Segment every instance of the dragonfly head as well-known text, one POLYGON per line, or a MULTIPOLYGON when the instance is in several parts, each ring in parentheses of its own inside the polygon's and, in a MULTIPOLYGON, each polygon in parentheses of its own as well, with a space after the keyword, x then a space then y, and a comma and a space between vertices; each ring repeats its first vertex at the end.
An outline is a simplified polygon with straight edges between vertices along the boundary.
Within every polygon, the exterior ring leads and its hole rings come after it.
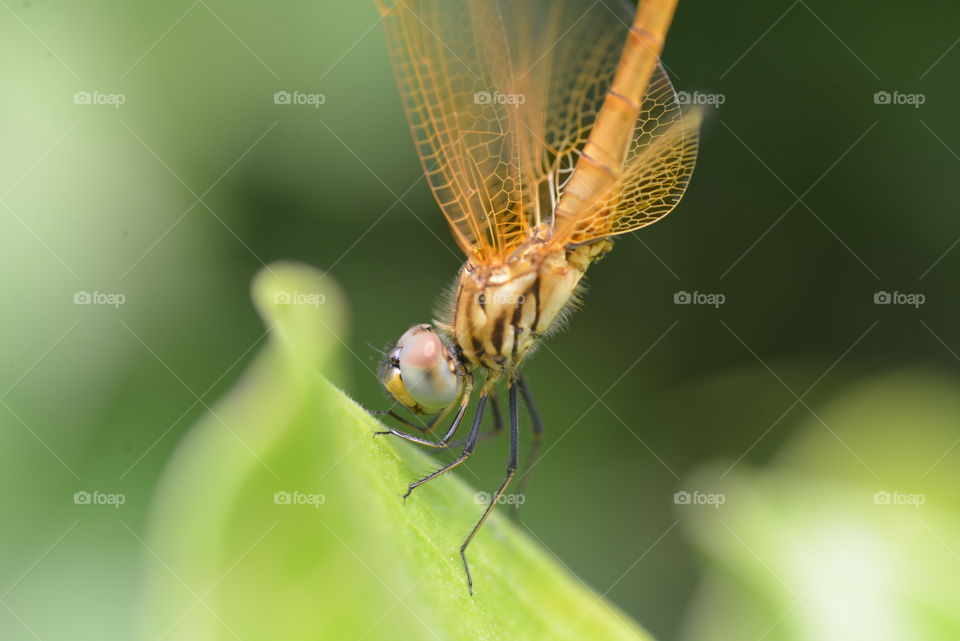
POLYGON ((410 410, 419 414, 433 414, 443 410, 455 401, 460 391, 460 379, 456 360, 443 340, 429 324, 417 324, 402 335, 395 347, 387 351, 380 367, 380 379, 389 394, 410 410))

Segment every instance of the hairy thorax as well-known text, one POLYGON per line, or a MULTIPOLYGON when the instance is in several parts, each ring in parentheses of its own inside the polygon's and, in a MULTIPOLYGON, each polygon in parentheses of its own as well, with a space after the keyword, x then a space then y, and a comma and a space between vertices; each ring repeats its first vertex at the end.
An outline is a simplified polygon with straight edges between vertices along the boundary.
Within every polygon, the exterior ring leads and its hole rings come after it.
POLYGON ((561 247, 551 250, 549 239, 538 235, 532 237, 514 251, 506 261, 495 265, 477 265, 468 261, 461 270, 453 307, 453 318, 450 328, 465 361, 473 367, 481 367, 493 372, 514 369, 542 335, 548 333, 577 301, 578 286, 588 266, 612 248, 612 241, 604 240, 570 249, 561 247))

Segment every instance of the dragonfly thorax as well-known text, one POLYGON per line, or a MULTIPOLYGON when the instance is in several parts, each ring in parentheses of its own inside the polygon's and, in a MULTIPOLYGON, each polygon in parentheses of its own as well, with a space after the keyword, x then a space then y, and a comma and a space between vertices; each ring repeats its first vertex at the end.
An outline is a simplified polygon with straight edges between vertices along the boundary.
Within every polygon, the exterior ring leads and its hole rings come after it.
POLYGON ((461 270, 454 303, 453 336, 467 365, 497 372, 516 368, 541 337, 559 324, 577 301, 578 286, 589 264, 612 246, 612 241, 607 240, 574 249, 549 249, 550 245, 539 238, 534 238, 514 252, 508 261, 494 265, 478 265, 468 262, 461 270))

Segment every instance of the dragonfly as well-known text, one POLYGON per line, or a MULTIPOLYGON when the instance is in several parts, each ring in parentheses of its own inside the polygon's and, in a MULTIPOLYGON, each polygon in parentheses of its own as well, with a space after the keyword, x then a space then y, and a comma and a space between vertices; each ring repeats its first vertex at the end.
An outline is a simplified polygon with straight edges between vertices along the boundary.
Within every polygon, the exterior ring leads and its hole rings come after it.
POLYGON ((545 430, 520 367, 545 337, 558 330, 581 301, 584 272, 611 249, 615 238, 660 220, 675 208, 687 187, 697 157, 700 111, 683 111, 659 58, 678 0, 642 0, 626 20, 603 2, 580 6, 572 0, 377 0, 404 109, 425 177, 465 259, 454 284, 432 323, 415 324, 385 353, 378 375, 393 404, 427 421, 410 420, 392 409, 379 411, 408 429, 391 428, 378 432, 432 448, 462 447, 454 460, 410 484, 404 495, 465 462, 475 451, 488 403, 493 409, 493 434, 502 430, 496 398, 498 381, 506 388, 509 424, 507 472, 460 548, 469 593, 473 595, 473 580, 465 551, 504 494, 519 468, 520 396, 528 411, 532 436, 520 483, 535 464, 545 430), (453 441, 475 398, 475 404, 466 439, 453 441), (435 429, 450 422, 436 439, 435 429))

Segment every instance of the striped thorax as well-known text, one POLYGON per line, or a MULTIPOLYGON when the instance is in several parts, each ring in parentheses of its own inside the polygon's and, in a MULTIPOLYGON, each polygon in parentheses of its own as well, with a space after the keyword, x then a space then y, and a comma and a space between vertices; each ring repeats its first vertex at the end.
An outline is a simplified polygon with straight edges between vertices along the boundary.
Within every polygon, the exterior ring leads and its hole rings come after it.
POLYGON ((578 286, 589 264, 611 248, 613 241, 605 240, 571 249, 551 247, 548 241, 535 235, 518 249, 504 263, 491 266, 466 263, 460 273, 451 325, 455 342, 459 346, 463 360, 471 367, 483 368, 491 372, 515 369, 542 336, 563 319, 566 311, 576 303, 578 286))

